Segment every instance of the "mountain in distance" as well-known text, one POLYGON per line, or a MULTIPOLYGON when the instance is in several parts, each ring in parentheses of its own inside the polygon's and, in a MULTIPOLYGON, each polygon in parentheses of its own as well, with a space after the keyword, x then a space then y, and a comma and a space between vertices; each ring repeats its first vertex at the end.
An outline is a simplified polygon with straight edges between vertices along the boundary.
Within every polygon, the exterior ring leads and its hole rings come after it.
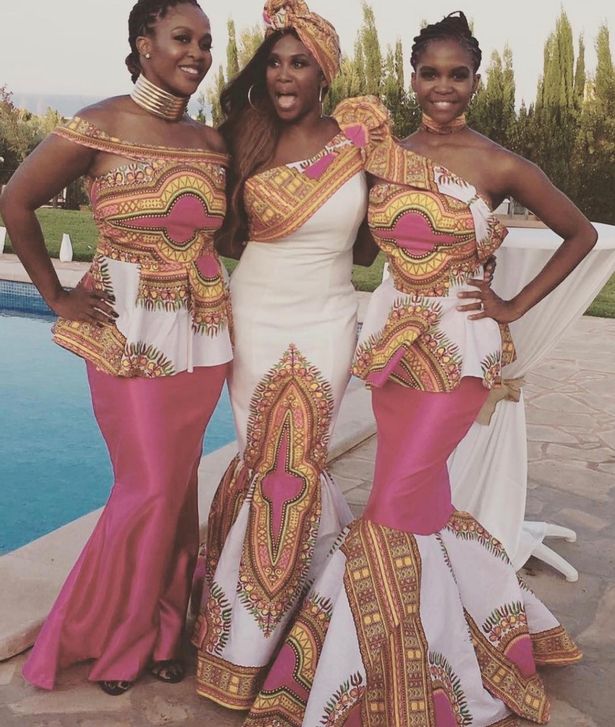
MULTIPOLYGON (((23 93, 14 92, 11 99, 16 107, 25 109, 37 115, 42 115, 50 108, 57 110, 63 117, 71 117, 79 110, 100 100, 100 96, 62 94, 45 94, 23 93)), ((190 103, 188 108, 190 115, 194 116, 198 113, 200 106, 195 97, 190 103)))

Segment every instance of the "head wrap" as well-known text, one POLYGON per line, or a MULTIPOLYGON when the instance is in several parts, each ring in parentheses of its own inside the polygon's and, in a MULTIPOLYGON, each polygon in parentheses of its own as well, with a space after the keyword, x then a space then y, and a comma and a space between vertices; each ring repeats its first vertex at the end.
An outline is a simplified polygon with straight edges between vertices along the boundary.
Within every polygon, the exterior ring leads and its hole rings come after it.
POLYGON ((323 71, 326 81, 330 84, 340 67, 340 49, 339 38, 335 29, 330 23, 319 15, 310 11, 304 0, 266 0, 264 11, 264 19, 267 26, 267 35, 279 30, 294 30, 301 41, 315 58, 323 71))

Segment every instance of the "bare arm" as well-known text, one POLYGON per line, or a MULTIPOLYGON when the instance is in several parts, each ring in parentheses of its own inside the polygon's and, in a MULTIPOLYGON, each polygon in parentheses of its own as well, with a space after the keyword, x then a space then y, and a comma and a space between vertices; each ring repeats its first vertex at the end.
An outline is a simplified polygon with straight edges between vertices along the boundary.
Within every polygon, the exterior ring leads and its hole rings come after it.
POLYGON ((562 282, 586 256, 596 243, 597 233, 594 227, 568 197, 555 187, 541 170, 529 161, 510 154, 503 170, 504 194, 512 196, 533 212, 550 228, 564 240, 541 271, 516 295, 509 301, 503 301, 494 293, 486 288, 481 288, 484 310, 474 318, 490 317, 500 322, 510 322, 518 319, 539 302, 562 282))
POLYGON ((69 293, 63 289, 49 257, 40 225, 34 211, 54 196, 70 183, 87 172, 97 152, 86 147, 69 142, 55 135, 50 135, 27 158, 12 177, 0 198, 0 211, 5 222, 14 249, 32 280, 49 306, 58 314, 71 319, 104 322, 115 317, 113 309, 104 301, 110 297, 105 293, 89 292, 80 287, 69 293))

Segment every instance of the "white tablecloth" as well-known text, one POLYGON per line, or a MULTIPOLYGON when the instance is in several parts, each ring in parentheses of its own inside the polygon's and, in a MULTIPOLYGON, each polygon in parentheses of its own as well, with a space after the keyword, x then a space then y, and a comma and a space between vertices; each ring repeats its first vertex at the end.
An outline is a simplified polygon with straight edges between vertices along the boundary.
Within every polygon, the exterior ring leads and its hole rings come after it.
MULTIPOLYGON (((521 567, 545 535, 539 524, 524 524, 527 483, 527 445, 525 411, 522 398, 519 403, 503 401, 498 404, 489 427, 475 423, 449 460, 454 505, 459 509, 469 511, 496 537, 503 543, 515 566, 521 567)), ((510 326, 517 351, 517 360, 504 370, 505 378, 517 378, 525 375, 544 359, 571 325, 588 307, 615 270, 615 226, 596 224, 599 235, 597 246, 562 284, 521 319, 510 326)), ((545 228, 512 228, 497 255, 498 262, 493 287, 500 296, 507 299, 512 297, 539 272, 561 242, 561 238, 545 228)))

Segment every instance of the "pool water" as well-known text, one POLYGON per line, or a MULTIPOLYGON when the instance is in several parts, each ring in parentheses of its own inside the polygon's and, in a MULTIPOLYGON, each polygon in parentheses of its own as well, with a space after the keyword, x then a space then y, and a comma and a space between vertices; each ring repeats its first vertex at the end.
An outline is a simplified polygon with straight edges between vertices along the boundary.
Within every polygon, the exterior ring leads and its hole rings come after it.
MULTIPOLYGON (((51 341, 50 328, 54 319, 47 317, 34 317, 0 311, 0 553, 5 553, 23 545, 104 504, 112 483, 111 468, 105 446, 93 416, 84 363, 80 358, 62 349, 51 341)), ((226 388, 207 429, 204 452, 212 452, 236 437, 226 388)))

